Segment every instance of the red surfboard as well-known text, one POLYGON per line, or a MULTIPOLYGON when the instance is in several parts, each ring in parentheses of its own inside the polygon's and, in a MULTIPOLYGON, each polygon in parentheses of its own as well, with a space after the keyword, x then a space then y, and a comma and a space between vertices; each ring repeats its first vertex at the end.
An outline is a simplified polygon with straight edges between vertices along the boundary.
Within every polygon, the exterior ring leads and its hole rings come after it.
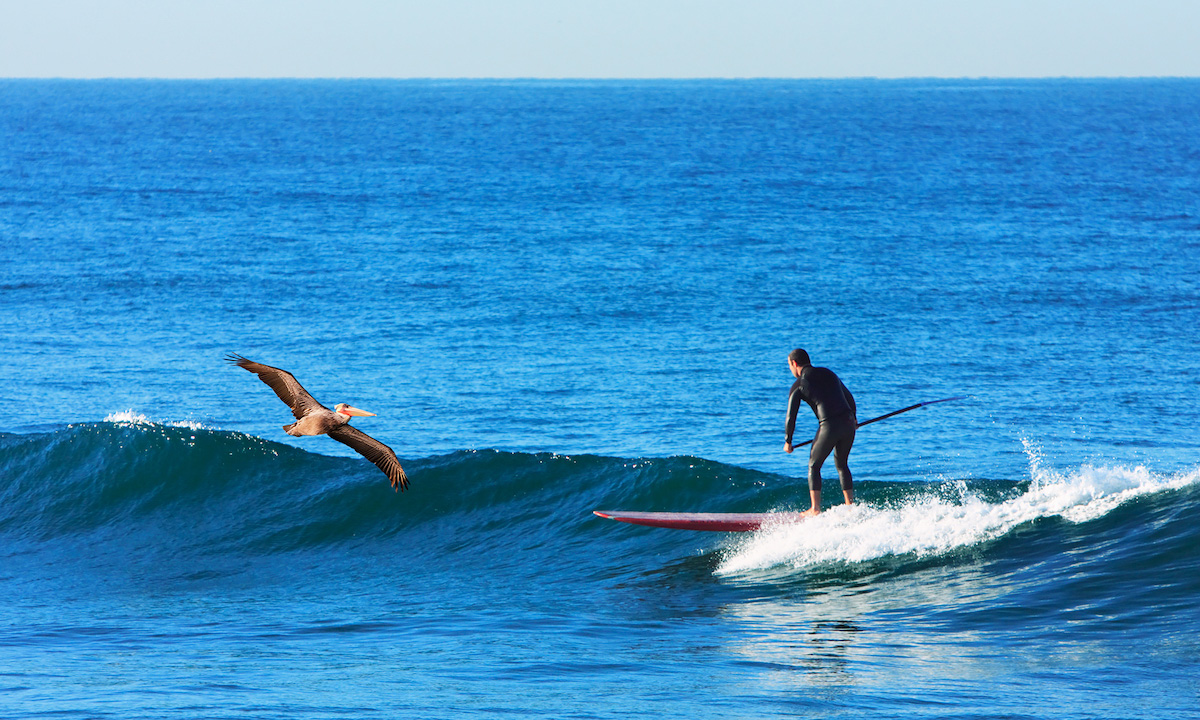
POLYGON ((662 528, 725 532, 749 532, 758 530, 763 527, 794 523, 803 519, 802 513, 796 512, 755 513, 698 513, 664 512, 608 511, 594 511, 594 514, 600 517, 633 524, 662 528))

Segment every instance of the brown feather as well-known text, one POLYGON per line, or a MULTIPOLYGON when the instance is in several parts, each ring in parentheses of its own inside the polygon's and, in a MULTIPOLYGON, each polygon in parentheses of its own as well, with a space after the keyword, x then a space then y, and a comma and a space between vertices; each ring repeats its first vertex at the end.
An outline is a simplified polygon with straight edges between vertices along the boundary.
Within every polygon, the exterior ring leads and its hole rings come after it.
POLYGON ((301 419, 314 410, 327 408, 313 398, 290 373, 281 369, 255 362, 230 352, 225 359, 255 374, 276 393, 279 398, 292 409, 294 417, 301 419))
POLYGON ((407 489, 409 484, 406 474, 400 464, 397 457, 390 447, 355 428, 347 424, 329 431, 328 436, 354 449, 381 469, 391 482, 393 489, 407 489))

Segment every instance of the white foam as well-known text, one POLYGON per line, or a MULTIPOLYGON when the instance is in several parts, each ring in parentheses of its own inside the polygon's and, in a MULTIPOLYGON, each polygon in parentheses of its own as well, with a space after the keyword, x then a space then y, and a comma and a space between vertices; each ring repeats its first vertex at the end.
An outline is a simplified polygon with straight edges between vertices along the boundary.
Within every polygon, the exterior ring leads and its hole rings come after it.
POLYGON ((1118 506, 1140 496, 1200 483, 1200 469, 1169 476, 1156 474, 1141 466, 1132 468, 1084 466, 1066 475, 1045 468, 1041 456, 1031 454, 1032 483, 1024 494, 1000 503, 989 503, 970 493, 962 482, 955 486, 960 497, 955 502, 932 492, 891 508, 841 505, 800 523, 763 530, 729 549, 716 573, 723 576, 774 568, 803 568, 829 563, 852 563, 899 555, 932 556, 975 545, 1002 536, 1015 527, 1040 518, 1059 517, 1076 524, 1104 516, 1118 506))
POLYGON ((200 423, 188 420, 176 421, 153 420, 141 413, 129 410, 108 414, 103 421, 124 425, 143 426, 160 426, 182 428, 193 430, 203 430, 212 429, 200 423))

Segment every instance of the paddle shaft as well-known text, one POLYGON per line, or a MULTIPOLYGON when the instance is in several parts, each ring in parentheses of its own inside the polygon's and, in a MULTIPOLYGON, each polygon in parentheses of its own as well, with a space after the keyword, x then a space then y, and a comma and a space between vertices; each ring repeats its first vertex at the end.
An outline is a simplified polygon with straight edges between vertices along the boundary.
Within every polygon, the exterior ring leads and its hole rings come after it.
MULTIPOLYGON (((860 428, 866 425, 906 412, 929 405, 956 400, 963 399, 967 396, 957 396, 953 397, 919 403, 886 414, 857 424, 856 428, 860 428)), ((812 443, 814 440, 809 440, 792 446, 794 448, 801 447, 812 443)))

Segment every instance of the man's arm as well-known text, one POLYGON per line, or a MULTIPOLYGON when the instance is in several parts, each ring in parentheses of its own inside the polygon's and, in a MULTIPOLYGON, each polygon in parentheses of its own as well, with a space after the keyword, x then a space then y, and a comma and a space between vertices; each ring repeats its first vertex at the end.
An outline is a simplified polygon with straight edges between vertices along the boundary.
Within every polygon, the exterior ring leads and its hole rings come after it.
POLYGON ((844 395, 857 422, 857 413, 856 402, 853 396, 844 383, 841 383, 841 387, 844 395))
POLYGON ((785 452, 792 453, 792 440, 794 432, 797 415, 800 405, 803 400, 799 389, 794 384, 789 396, 785 427, 785 452))

